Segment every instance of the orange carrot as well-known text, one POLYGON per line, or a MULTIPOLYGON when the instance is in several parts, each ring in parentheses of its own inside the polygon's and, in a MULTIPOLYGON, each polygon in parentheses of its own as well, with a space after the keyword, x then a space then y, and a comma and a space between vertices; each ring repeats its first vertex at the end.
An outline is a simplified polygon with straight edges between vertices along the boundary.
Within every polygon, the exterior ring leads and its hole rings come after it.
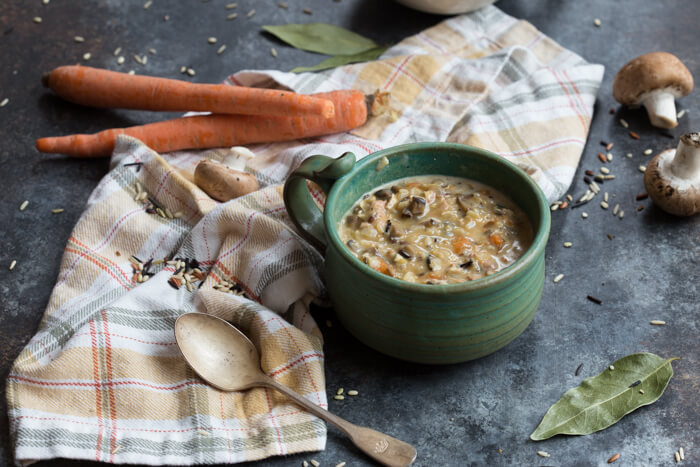
POLYGON ((494 245, 499 247, 503 245, 503 239, 501 235, 497 234, 494 234, 490 236, 490 239, 491 241, 494 245))
POLYGON ((457 254, 462 254, 472 243, 468 237, 464 236, 460 236, 452 239, 452 245, 453 251, 457 254))
POLYGON ((72 102, 88 106, 107 108, 121 108, 160 111, 208 111, 214 113, 255 115, 306 116, 316 115, 331 118, 335 109, 329 100, 288 91, 216 84, 198 84, 172 79, 135 75, 76 65, 59 67, 42 76, 42 83, 61 97, 72 102))
POLYGON ((370 265, 370 267, 383 274, 391 276, 392 272, 390 267, 388 263, 381 258, 377 258, 378 262, 378 264, 374 265, 370 265))
POLYGON ((157 152, 166 152, 183 149, 223 147, 253 143, 285 141, 347 131, 363 124, 367 117, 367 109, 364 95, 361 91, 345 90, 314 95, 329 100, 334 103, 335 113, 333 118, 309 117, 251 116, 215 114, 187 117, 121 129, 112 129, 89 135, 76 135, 41 138, 36 141, 36 146, 39 151, 47 153, 61 153, 76 157, 101 157, 108 156, 112 153, 117 135, 123 134, 135 137, 157 152))

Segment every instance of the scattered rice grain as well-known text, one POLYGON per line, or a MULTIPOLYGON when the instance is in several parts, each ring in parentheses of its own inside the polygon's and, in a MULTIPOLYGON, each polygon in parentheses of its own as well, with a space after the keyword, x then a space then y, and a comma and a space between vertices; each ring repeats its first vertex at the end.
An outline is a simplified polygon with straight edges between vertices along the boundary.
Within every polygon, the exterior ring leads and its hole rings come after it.
POLYGON ((278 55, 276 50, 274 47, 270 49, 270 53, 273 57, 277 57, 277 55, 278 55))
POLYGON ((649 149, 645 149, 643 152, 644 155, 651 155, 653 151, 652 149, 648 148, 649 149))
POLYGON ((585 219, 588 218, 588 213, 584 211, 583 213, 582 211, 581 217, 585 219))
POLYGON ((78 43, 82 43, 86 41, 85 40, 84 37, 80 36, 74 36, 74 42, 78 43))
POLYGON ((623 219, 624 217, 624 210, 621 210, 618 216, 619 219, 623 219))
POLYGON ((117 47, 114 51, 113 54, 114 56, 118 56, 121 53, 122 49, 121 47, 117 47))
POLYGON ((537 451, 537 455, 544 458, 548 458, 552 456, 547 452, 545 451, 537 451))
POLYGON ((231 20, 235 19, 238 15, 238 13, 232 13, 226 16, 227 21, 228 20, 231 20))
POLYGON ((645 172, 646 170, 646 166, 642 165, 641 164, 638 168, 639 171, 641 172, 645 172))
POLYGON ((209 37, 207 40, 208 43, 211 44, 215 44, 217 42, 217 38, 215 37, 209 37))
POLYGON ((642 389, 641 389, 638 391, 640 392, 638 393, 643 395, 644 394, 644 390, 642 389))
POLYGON ((573 202, 573 198, 572 195, 568 194, 566 196, 567 200, 571 202, 572 200, 573 202))
POLYGON ((559 282, 564 278, 564 274, 558 274, 553 280, 554 283, 558 283, 559 282))
POLYGON ((684 451, 684 450, 681 446, 678 451, 681 460, 685 460, 684 451))
POLYGON ((42 21, 43 21, 41 17, 37 16, 33 18, 33 22, 37 24, 42 23, 42 21))
POLYGON ((210 434, 210 433, 204 430, 199 430, 199 434, 203 436, 209 436, 210 434))
POLYGON ((310 462, 314 467, 319 467, 320 464, 321 463, 314 459, 311 459, 310 462))
POLYGON ((616 203, 612 212, 612 213, 615 217, 618 213, 620 207, 619 203, 616 203))
POLYGON ((604 209, 608 209, 609 207, 608 203, 604 201, 603 200, 600 204, 600 206, 604 209))
POLYGON ((628 158, 632 158, 633 154, 631 153, 626 153, 626 157, 628 158))
POLYGON ((339 463, 334 467, 344 467, 346 466, 346 462, 344 461, 339 463))
POLYGON ((661 320, 651 320, 650 323, 652 325, 665 325, 666 323, 665 321, 661 320))
POLYGON ((16 260, 12 260, 9 266, 9 270, 13 270, 15 267, 17 263, 17 261, 16 260))
POLYGON ((230 4, 226 4, 225 8, 228 10, 237 8, 238 4, 236 3, 228 3, 230 4))
POLYGON ((187 68, 186 71, 187 75, 192 76, 194 76, 196 73, 194 69, 192 68, 187 68))
POLYGON ((4 98, 0 103, 0 107, 4 107, 5 106, 9 103, 9 98, 4 98))
POLYGON ((608 192, 605 192, 603 198, 605 202, 608 202, 609 200, 609 196, 608 192))
POLYGON ((148 9, 152 4, 153 3, 152 0, 149 0, 145 2, 143 6, 144 9, 148 9))
POLYGON ((218 48, 217 53, 217 55, 219 55, 223 53, 226 49, 226 45, 222 45, 218 48))
POLYGON ((344 396, 342 395, 335 395, 334 398, 336 400, 344 400, 344 396))
POLYGON ((599 18, 595 18, 593 21, 593 23, 596 27, 600 27, 601 25, 601 20, 599 18))
POLYGON ((251 10, 247 13, 247 17, 250 18, 255 15, 256 11, 257 10, 253 9, 251 10))
POLYGON ((680 456, 678 452, 676 452, 675 451, 674 456, 676 462, 680 462, 680 456))
POLYGON ((340 388, 336 391, 336 395, 340 395, 343 394, 344 390, 344 388, 340 387, 342 388, 340 388))
POLYGON ((83 54, 82 58, 86 61, 90 60, 91 56, 91 53, 87 52, 88 53, 83 54))
POLYGON ((308 15, 312 15, 312 10, 308 8, 304 8, 303 10, 302 8, 302 12, 308 15))
POLYGON ((278 4, 280 8, 284 9, 288 9, 288 4, 283 2, 281 2, 278 4))
POLYGON ((564 242, 563 245, 565 248, 569 248, 573 245, 572 242, 564 242))
POLYGON ((559 209, 559 204, 553 204, 550 208, 551 211, 555 211, 559 209))
POLYGON ((625 120, 624 119, 620 119, 619 122, 621 125, 622 126, 627 129, 629 128, 629 123, 625 120))
POLYGON ((633 139, 638 140, 640 139, 640 137, 636 132, 632 131, 630 131, 629 134, 633 139))
POLYGON ((613 155, 612 153, 608 153, 607 156, 607 161, 610 162, 613 160, 613 155))
POLYGON ((610 170, 606 167, 601 167, 600 170, 601 173, 605 174, 609 174, 610 170))
POLYGON ((117 59, 117 64, 121 65, 122 64, 125 62, 125 57, 123 56, 119 56, 117 59))
POLYGON ((615 369, 613 365, 610 365, 609 368, 609 370, 614 371, 615 369))
POLYGON ((20 204, 19 209, 20 211, 24 211, 28 205, 29 203, 29 201, 27 199, 20 204))
POLYGON ((352 396, 356 396, 360 393, 356 390, 349 390, 347 393, 347 395, 352 396))
POLYGON ((51 210, 51 212, 54 214, 59 214, 64 212, 64 209, 62 208, 56 208, 51 210))
POLYGON ((680 119, 685 115, 686 111, 685 109, 682 110, 677 113, 677 119, 680 119))

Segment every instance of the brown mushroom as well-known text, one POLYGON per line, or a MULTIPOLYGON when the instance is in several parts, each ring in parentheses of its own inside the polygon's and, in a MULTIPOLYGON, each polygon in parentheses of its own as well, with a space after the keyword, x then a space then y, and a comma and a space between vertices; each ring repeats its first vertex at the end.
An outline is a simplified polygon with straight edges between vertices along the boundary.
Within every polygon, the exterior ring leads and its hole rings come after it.
POLYGON ((662 128, 673 128, 677 126, 675 103, 674 99, 687 95, 692 91, 694 85, 692 75, 683 63, 674 55, 664 52, 652 52, 636 58, 626 64, 618 71, 613 84, 613 95, 617 101, 631 107, 642 105, 646 108, 652 125, 662 128))
POLYGON ((197 164, 194 175, 195 183, 210 196, 215 199, 221 201, 227 201, 245 195, 258 189, 258 183, 254 176, 248 173, 232 169, 223 164, 213 160, 204 159, 197 164))
POLYGON ((654 157, 647 166, 644 177, 644 182, 648 193, 656 205, 668 213, 680 216, 689 216, 700 212, 700 133, 682 134, 677 148, 663 151, 654 157))

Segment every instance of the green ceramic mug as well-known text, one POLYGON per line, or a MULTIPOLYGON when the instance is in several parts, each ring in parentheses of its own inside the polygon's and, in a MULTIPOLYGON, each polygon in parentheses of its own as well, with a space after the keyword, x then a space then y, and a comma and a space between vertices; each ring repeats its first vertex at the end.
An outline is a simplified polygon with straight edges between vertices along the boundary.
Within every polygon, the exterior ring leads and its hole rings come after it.
POLYGON ((390 148, 372 154, 356 163, 353 153, 347 153, 337 159, 321 156, 312 156, 290 175, 284 187, 284 202, 291 218, 303 237, 325 254, 324 278, 337 315, 343 326, 359 340, 378 351, 400 359, 421 363, 440 364, 466 361, 487 355, 503 347, 522 333, 530 322, 539 304, 544 284, 544 254, 550 227, 550 213, 548 203, 540 189, 526 173, 501 157, 484 150, 464 145, 445 143, 415 143, 390 148), (337 228, 344 215, 363 194, 379 186, 404 177, 437 174, 469 178, 489 185, 508 195, 527 215, 534 230, 534 241, 525 254, 510 266, 494 274, 474 281, 445 285, 415 284, 381 274, 363 263, 351 253, 340 239, 337 228), (315 182, 327 195, 323 213, 317 208, 308 190, 306 179, 315 182), (389 163, 382 168, 385 157, 389 163))

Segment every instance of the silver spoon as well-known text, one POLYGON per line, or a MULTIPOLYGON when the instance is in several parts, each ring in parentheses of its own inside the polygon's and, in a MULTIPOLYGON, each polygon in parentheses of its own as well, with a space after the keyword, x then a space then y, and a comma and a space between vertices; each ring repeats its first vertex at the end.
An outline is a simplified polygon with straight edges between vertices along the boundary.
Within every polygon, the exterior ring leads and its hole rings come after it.
POLYGON ((332 424, 345 433, 358 448, 375 460, 386 466, 401 467, 411 465, 417 456, 416 448, 409 444, 369 428, 355 425, 317 406, 287 387, 278 383, 261 371, 258 353, 252 342, 242 332, 224 320, 204 313, 187 313, 180 316, 175 322, 175 335, 177 343, 186 361, 200 377, 213 386, 224 391, 241 391, 256 387, 269 387, 277 390, 311 413, 332 424))

